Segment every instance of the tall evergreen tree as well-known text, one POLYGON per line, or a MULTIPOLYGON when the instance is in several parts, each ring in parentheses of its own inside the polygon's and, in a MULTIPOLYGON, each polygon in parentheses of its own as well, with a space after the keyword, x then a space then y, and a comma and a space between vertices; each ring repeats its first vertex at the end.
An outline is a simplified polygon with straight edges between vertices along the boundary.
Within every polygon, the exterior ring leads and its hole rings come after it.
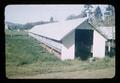
POLYGON ((101 10, 99 6, 95 9, 95 13, 94 11, 95 15, 95 18, 101 21, 102 19, 102 15, 103 17, 101 10))

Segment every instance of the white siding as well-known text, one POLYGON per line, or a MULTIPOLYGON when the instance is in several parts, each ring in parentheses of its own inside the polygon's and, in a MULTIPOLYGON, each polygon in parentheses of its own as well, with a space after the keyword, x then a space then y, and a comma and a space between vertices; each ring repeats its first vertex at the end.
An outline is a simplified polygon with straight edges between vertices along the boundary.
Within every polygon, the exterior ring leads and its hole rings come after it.
POLYGON ((67 36, 63 38, 62 43, 63 44, 62 47, 62 52, 61 59, 63 60, 70 59, 74 59, 75 55, 75 31, 72 31, 72 32, 67 35, 67 36))
POLYGON ((41 36, 30 33, 28 34, 33 37, 39 41, 43 43, 56 50, 60 52, 62 47, 62 44, 58 42, 52 40, 44 37, 41 37, 41 36))
POLYGON ((93 57, 102 58, 106 57, 105 56, 105 43, 106 39, 97 32, 94 30, 93 43, 93 57))

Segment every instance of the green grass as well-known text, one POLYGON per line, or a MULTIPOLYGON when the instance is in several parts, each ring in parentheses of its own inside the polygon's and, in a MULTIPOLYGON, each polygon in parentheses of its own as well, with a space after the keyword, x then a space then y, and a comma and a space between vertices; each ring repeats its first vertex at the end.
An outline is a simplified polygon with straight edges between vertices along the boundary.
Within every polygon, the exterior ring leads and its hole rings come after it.
POLYGON ((103 58, 105 59, 100 59, 95 61, 91 63, 88 61, 82 61, 77 58, 74 60, 72 60, 62 61, 58 59, 52 54, 48 53, 45 49, 40 46, 39 42, 34 39, 33 38, 28 36, 27 33, 23 32, 10 31, 6 31, 6 37, 5 35, 6 41, 5 40, 6 49, 5 47, 6 59, 6 76, 9 78, 19 76, 27 76, 39 74, 44 74, 56 72, 71 72, 75 71, 94 70, 110 68, 115 68, 115 57, 112 58, 108 57, 103 58), (11 35, 12 33, 12 37, 11 35))

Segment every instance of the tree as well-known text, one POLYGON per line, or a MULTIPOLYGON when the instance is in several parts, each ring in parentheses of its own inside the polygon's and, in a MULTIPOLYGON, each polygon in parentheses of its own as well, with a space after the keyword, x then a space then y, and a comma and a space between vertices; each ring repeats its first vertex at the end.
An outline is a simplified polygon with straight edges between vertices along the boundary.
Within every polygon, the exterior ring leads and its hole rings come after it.
POLYGON ((84 11, 90 18, 91 13, 92 15, 92 10, 93 6, 91 5, 84 5, 85 10, 84 11))
POLYGON ((88 21, 92 22, 92 14, 93 14, 92 10, 93 6, 88 4, 89 5, 84 5, 85 10, 84 11, 84 12, 88 18, 88 21))
POLYGON ((95 9, 95 13, 94 11, 95 15, 95 18, 99 20, 100 22, 102 19, 102 15, 103 17, 101 10, 99 6, 95 9))
POLYGON ((94 7, 91 5, 84 5, 84 8, 89 9, 94 7))
POLYGON ((108 8, 107 6, 106 11, 111 12, 108 14, 112 15, 116 14, 115 13, 114 7, 112 5, 108 5, 108 8))

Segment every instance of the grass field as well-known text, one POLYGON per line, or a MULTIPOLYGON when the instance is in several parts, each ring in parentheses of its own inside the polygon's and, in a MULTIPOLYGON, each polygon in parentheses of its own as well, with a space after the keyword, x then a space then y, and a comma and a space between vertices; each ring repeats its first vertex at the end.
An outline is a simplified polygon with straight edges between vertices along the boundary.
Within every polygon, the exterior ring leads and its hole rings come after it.
POLYGON ((6 63, 6 77, 9 78, 15 79, 16 78, 54 78, 110 78, 114 77, 115 73, 115 57, 109 58, 111 57, 105 57, 104 59, 100 59, 95 61, 91 63, 88 61, 82 61, 77 58, 74 60, 61 61, 58 59, 52 54, 48 53, 45 49, 40 46, 39 42, 34 39, 33 38, 28 36, 26 32, 20 31, 21 32, 5 30, 5 35, 5 40, 6 49, 5 47, 6 63))

